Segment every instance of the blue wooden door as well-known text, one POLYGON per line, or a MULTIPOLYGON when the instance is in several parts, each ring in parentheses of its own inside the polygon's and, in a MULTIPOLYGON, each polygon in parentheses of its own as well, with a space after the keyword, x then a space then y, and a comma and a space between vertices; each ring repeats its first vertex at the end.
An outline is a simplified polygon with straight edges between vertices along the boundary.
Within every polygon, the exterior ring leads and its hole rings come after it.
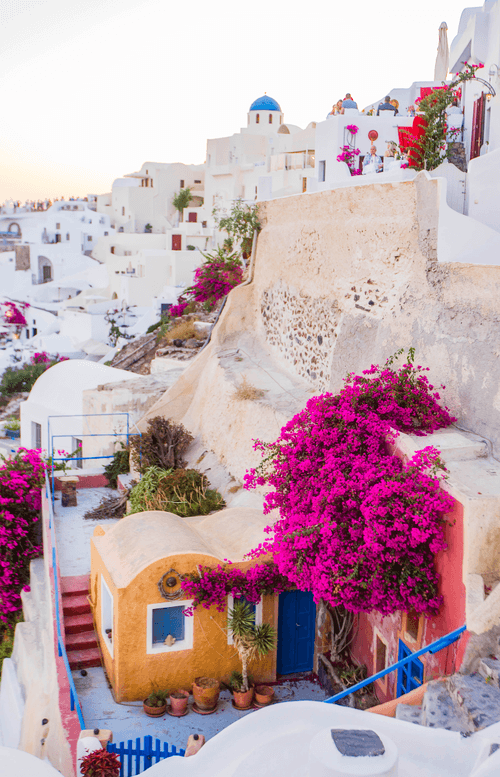
POLYGON ((282 593, 279 598, 278 635, 277 668, 278 674, 286 674, 309 671, 313 668, 315 623, 316 607, 311 593, 296 590, 282 593))
MULTIPOLYGON (((398 669, 397 680, 397 697, 401 696, 418 687, 423 684, 423 664, 417 657, 398 669)), ((413 653, 402 640, 399 640, 398 661, 411 655, 413 653)))

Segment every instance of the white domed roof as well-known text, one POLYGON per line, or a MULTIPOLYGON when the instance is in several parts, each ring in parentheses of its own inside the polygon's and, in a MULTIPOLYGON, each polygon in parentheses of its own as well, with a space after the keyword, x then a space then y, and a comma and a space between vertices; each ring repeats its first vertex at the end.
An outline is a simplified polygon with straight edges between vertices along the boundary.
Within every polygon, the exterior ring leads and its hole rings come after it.
POLYGON ((57 414, 82 414, 82 392, 87 389, 91 389, 105 383, 114 383, 125 380, 137 379, 137 374, 85 360, 66 360, 55 365, 44 372, 36 381, 29 395, 27 402, 57 409, 57 414))

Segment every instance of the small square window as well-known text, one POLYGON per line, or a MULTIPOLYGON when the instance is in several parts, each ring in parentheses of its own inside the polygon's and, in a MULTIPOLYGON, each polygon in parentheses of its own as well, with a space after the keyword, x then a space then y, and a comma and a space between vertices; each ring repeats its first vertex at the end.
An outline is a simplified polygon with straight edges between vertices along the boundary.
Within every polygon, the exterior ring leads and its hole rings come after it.
POLYGON ((405 631, 407 636, 411 641, 415 642, 418 640, 419 628, 419 624, 420 618, 415 611, 411 611, 406 614, 405 631))
POLYGON ((183 189, 185 184, 185 182, 182 178, 180 181, 180 188, 183 189))
POLYGON ((88 242, 92 242, 92 236, 90 235, 88 236, 87 237, 88 242))
POLYGON ((147 653, 151 654, 191 649, 193 645, 193 618, 185 615, 184 610, 192 605, 192 601, 185 601, 154 605, 148 605, 147 640, 147 653), (164 641, 170 636, 176 641, 169 645, 164 641))
POLYGON ((169 608, 160 608, 154 609, 152 615, 153 619, 152 626, 152 639, 153 645, 160 644, 164 644, 166 638, 170 635, 177 641, 184 640, 185 634, 183 607, 173 607, 169 608))
POLYGON ((70 239, 70 233, 67 233, 66 236, 66 240, 69 241, 70 239))
POLYGON ((58 229, 60 229, 60 223, 56 223, 56 224, 55 228, 58 229))

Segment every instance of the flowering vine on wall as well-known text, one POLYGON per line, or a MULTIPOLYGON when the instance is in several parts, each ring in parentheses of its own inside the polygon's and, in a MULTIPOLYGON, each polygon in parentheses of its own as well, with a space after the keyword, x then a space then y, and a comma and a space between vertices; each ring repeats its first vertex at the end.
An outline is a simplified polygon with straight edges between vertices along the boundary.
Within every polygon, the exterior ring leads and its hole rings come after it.
POLYGON ((41 489, 46 465, 42 459, 40 451, 20 448, 15 456, 3 462, 0 468, 0 622, 6 624, 12 621, 17 612, 21 609, 20 593, 23 587, 28 589, 30 560, 42 554, 42 547, 38 544, 36 526, 39 520, 39 513, 41 506, 41 489))
POLYGON ((387 441, 394 441, 400 431, 423 436, 454 421, 447 409, 438 406, 439 395, 425 377, 424 368, 412 364, 413 352, 410 348, 408 363, 395 370, 390 359, 382 369, 375 365, 359 376, 349 375, 341 392, 312 398, 304 409, 287 423, 274 443, 255 442, 255 448, 261 451, 264 461, 244 477, 247 489, 268 484, 274 489, 265 496, 265 513, 278 508, 281 518, 266 530, 270 537, 253 552, 254 558, 270 552, 279 572, 299 589, 312 591, 316 601, 322 599, 334 607, 340 605, 351 611, 377 611, 386 614, 401 610, 432 614, 439 610, 438 576, 434 568, 434 555, 447 546, 444 539, 445 514, 452 509, 453 499, 441 489, 437 473, 442 466, 436 450, 429 446, 406 462, 390 454, 387 441))
POLYGON ((359 149, 355 147, 355 135, 358 133, 359 129, 356 125, 346 125, 346 129, 348 133, 347 143, 341 147, 341 152, 337 157, 337 161, 346 163, 349 169, 351 176, 361 175, 362 171, 357 168, 356 161, 360 153, 359 149))
POLYGON ((193 599, 192 609, 201 604, 206 609, 215 606, 221 613, 225 609, 227 596, 231 595, 236 598, 243 596, 249 603, 256 603, 260 601, 262 595, 270 594, 277 595, 290 587, 290 583, 279 571, 274 563, 268 562, 254 566, 246 571, 234 567, 230 562, 213 568, 200 567, 198 575, 187 575, 181 585, 186 596, 193 599))

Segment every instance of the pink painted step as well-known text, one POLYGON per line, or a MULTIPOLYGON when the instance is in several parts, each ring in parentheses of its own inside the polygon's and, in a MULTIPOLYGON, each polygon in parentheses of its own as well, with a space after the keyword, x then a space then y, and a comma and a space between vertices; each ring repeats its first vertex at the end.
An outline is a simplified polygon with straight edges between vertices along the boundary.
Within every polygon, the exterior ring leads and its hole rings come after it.
POLYGON ((73 633, 66 633, 65 638, 65 642, 67 651, 74 650, 84 650, 97 648, 98 646, 94 631, 88 631, 73 633))
POLYGON ((90 612, 90 605, 87 599, 87 595, 68 595, 63 598, 63 612, 64 616, 69 615, 82 615, 90 612))
POLYGON ((93 667, 97 667, 101 665, 100 656, 100 651, 96 648, 90 648, 92 649, 76 650, 67 650, 67 654, 71 670, 72 669, 77 669, 93 667))
POLYGON ((89 593, 90 577, 89 575, 83 575, 81 576, 73 576, 63 577, 61 580, 61 588, 62 596, 66 598, 66 597, 74 595, 86 595, 89 593))
POLYGON ((64 617, 64 626, 66 634, 67 635, 90 631, 93 631, 93 620, 90 611, 88 613, 75 615, 69 615, 64 617))

